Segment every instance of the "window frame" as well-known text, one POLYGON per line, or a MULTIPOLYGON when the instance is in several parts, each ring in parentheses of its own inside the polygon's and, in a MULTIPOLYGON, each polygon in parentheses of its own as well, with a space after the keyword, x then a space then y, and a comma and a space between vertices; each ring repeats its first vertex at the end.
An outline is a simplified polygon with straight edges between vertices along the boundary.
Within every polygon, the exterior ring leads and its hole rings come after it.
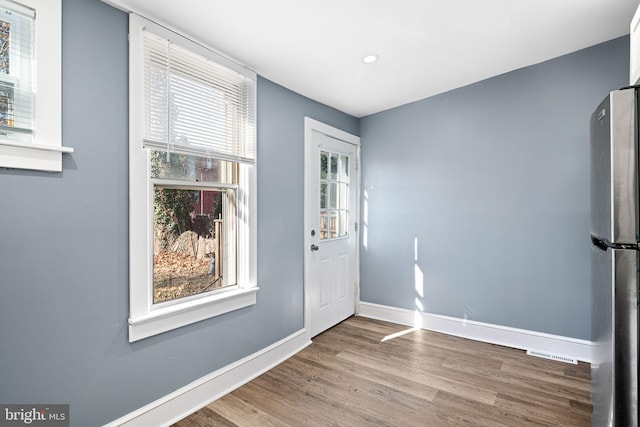
POLYGON ((62 146, 62 129, 61 54, 62 50, 61 23, 61 0, 20 0, 19 3, 36 11, 36 18, 34 22, 34 50, 35 79, 37 87, 34 105, 34 128, 33 139, 31 143, 11 141, 0 139, 0 167, 58 172, 62 171, 62 154, 74 152, 72 148, 62 146))
MULTIPOLYGON (((153 185, 150 167, 150 149, 143 147, 144 105, 144 80, 143 29, 168 38, 216 61, 220 59, 218 54, 182 36, 140 16, 130 13, 129 103, 130 128, 129 143, 129 284, 129 343, 255 304, 258 288, 256 280, 256 208, 257 204, 256 189, 256 165, 239 162, 239 177, 236 206, 237 212, 237 285, 219 290, 172 301, 172 303, 153 304, 153 185)), ((229 61, 236 69, 240 66, 229 61)), ((255 107, 255 90, 252 102, 255 107)))

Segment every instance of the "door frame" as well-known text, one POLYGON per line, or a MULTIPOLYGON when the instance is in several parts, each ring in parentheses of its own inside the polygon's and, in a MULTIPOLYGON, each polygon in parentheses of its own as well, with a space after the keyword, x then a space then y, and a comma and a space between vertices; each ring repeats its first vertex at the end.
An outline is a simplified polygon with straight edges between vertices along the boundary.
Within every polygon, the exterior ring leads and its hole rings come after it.
POLYGON ((304 227, 303 233, 304 239, 304 267, 304 284, 303 288, 304 298, 304 327, 308 339, 311 339, 309 327, 310 323, 310 301, 308 297, 310 293, 310 281, 308 264, 311 260, 311 252, 309 248, 312 243, 310 234, 311 226, 308 222, 309 215, 308 208, 311 196, 307 190, 308 180, 307 171, 311 168, 313 160, 313 153, 310 148, 312 143, 313 132, 318 132, 333 138, 355 146, 356 165, 355 188, 354 187, 356 204, 353 208, 356 226, 355 239, 355 251, 354 290, 354 314, 359 313, 360 282, 359 260, 360 234, 361 175, 360 166, 360 137, 341 130, 305 116, 304 121, 304 194, 303 219, 304 227))

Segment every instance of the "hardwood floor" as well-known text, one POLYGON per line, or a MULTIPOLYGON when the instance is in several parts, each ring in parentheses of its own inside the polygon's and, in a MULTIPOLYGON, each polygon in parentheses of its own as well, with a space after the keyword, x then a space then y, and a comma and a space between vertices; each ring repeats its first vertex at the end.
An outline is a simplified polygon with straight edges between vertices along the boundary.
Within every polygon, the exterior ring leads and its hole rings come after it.
POLYGON ((176 424, 177 427, 198 426, 394 426, 589 426, 592 407, 590 399, 590 364, 582 363, 574 365, 527 356, 524 351, 483 343, 360 317, 352 317, 313 339, 313 344, 273 369, 176 424))

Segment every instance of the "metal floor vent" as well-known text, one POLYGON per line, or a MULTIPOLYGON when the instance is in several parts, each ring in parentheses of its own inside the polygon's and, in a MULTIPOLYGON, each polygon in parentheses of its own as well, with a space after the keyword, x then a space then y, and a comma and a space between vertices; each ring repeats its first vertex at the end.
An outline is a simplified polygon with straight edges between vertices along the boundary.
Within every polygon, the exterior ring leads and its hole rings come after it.
POLYGON ((527 350, 527 355, 538 357, 546 359, 568 363, 576 365, 578 363, 577 359, 561 355, 545 352, 534 350, 527 350))

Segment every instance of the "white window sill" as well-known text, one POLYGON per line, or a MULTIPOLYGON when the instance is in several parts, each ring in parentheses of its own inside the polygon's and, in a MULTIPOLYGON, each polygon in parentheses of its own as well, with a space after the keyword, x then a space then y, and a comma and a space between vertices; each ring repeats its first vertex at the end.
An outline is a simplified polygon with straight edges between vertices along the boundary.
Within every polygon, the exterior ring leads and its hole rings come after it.
POLYGON ((192 300, 156 309, 143 316, 129 318, 129 342, 132 342, 216 316, 255 304, 258 287, 231 290, 192 300))
POLYGON ((67 147, 37 144, 26 144, 0 140, 0 167, 23 169, 40 170, 54 172, 60 172, 62 168, 61 154, 65 153, 73 153, 73 148, 67 147))
POLYGON ((37 144, 32 144, 13 142, 0 140, 0 145, 4 146, 13 147, 24 148, 34 150, 50 151, 54 152, 65 153, 73 153, 74 149, 71 147, 56 146, 37 144))

